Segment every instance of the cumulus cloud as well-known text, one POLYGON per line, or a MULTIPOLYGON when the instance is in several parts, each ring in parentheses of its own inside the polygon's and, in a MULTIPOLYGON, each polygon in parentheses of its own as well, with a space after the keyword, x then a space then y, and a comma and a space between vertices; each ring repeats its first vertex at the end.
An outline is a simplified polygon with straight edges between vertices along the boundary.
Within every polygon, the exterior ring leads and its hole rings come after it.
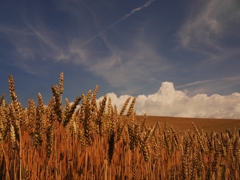
MULTIPOLYGON (((224 96, 216 94, 209 96, 206 94, 198 94, 192 97, 188 96, 186 92, 180 90, 176 90, 172 82, 163 82, 160 88, 156 93, 148 95, 139 95, 136 100, 135 109, 137 115, 143 115, 145 112, 148 115, 166 116, 183 117, 189 117, 212 118, 225 118, 236 119, 240 118, 240 93, 233 93, 229 95, 224 96)), ((110 93, 106 95, 111 98, 113 104, 116 104, 117 108, 120 110, 129 95, 123 95, 119 97, 114 93, 110 93)), ((102 97, 97 100, 99 101, 104 97, 102 97)))

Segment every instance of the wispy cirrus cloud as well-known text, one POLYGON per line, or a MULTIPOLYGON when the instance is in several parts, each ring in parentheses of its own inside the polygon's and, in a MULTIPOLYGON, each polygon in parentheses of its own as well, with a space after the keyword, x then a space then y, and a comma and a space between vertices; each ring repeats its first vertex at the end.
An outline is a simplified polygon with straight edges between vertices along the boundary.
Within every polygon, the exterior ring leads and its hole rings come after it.
POLYGON ((228 81, 240 81, 240 75, 236 75, 237 76, 226 77, 221 79, 228 81))
POLYGON ((176 87, 176 89, 181 88, 183 88, 197 85, 206 83, 216 81, 214 80, 200 80, 202 81, 198 81, 189 83, 182 85, 176 87))
POLYGON ((201 80, 180 85, 176 86, 175 88, 179 90, 182 90, 190 96, 194 96, 198 94, 206 94, 210 95, 215 93, 216 92, 222 92, 222 94, 227 94, 232 93, 228 90, 231 89, 235 89, 238 87, 240 88, 239 84, 240 76, 238 75, 235 76, 223 77, 222 78, 205 80, 201 80))
MULTIPOLYGON (((144 31, 144 27, 139 28, 131 38, 125 40, 126 44, 128 44, 128 48, 111 43, 111 42, 103 33, 109 30, 120 22, 125 20, 134 14, 152 4, 156 0, 149 0, 146 3, 139 7, 135 8, 114 23, 108 26, 108 28, 100 32, 95 36, 86 41, 85 37, 75 34, 68 36, 63 36, 46 25, 40 18, 33 24, 29 22, 24 18, 24 26, 17 31, 9 26, 5 26, 5 30, 1 31, 10 38, 7 39, 15 46, 15 56, 19 58, 17 64, 28 73, 36 73, 35 69, 30 65, 35 62, 35 58, 41 61, 48 61, 66 63, 71 63, 82 67, 93 74, 104 79, 113 87, 121 87, 121 91, 125 93, 135 93, 140 89, 152 83, 160 82, 152 76, 152 73, 162 74, 171 67, 167 62, 165 57, 161 55, 151 42, 148 41, 147 35, 144 31), (101 49, 97 48, 95 43, 87 43, 94 40, 96 37, 100 37, 102 42, 101 49)), ((76 29, 81 29, 78 23, 75 23, 76 29)))
POLYGON ((190 83, 183 85, 178 86, 175 88, 180 88, 185 87, 192 86, 196 85, 201 84, 212 82, 216 82, 223 81, 226 83, 227 82, 239 81, 240 79, 240 75, 234 75, 236 76, 223 77, 219 79, 203 80, 190 83))
MULTIPOLYGON (((154 47, 149 44, 144 38, 144 34, 141 33, 135 37, 134 40, 129 40, 128 46, 129 46, 128 50, 124 50, 119 47, 112 44, 104 37, 101 37, 105 44, 108 49, 108 53, 103 56, 91 56, 96 60, 92 61, 86 58, 86 67, 89 71, 98 76, 102 77, 109 82, 112 87, 121 87, 121 93, 130 93, 128 94, 136 93, 140 89, 147 84, 159 82, 158 80, 154 78, 151 74, 153 73, 157 73, 160 75, 162 75, 172 67, 168 64, 165 57, 160 55, 154 47)), ((75 49, 78 55, 82 54, 77 52, 81 50, 77 47, 73 47, 72 45, 71 49, 75 49)))
POLYGON ((9 43, 14 47, 9 54, 12 60, 12 64, 22 69, 26 72, 30 74, 36 74, 40 73, 40 74, 44 73, 47 68, 43 67, 39 62, 44 61, 51 61, 56 62, 65 60, 69 58, 69 54, 66 49, 67 46, 60 42, 58 33, 55 32, 48 28, 43 24, 40 21, 36 23, 35 27, 32 25, 24 21, 23 24, 26 26, 19 27, 17 30, 16 27, 12 27, 11 25, 0 25, 0 33, 3 34, 8 43, 9 43), (35 66, 36 63, 38 67, 35 66))
POLYGON ((37 27, 33 27, 33 26, 26 22, 23 22, 26 26, 17 30, 16 29, 15 27, 1 25, 0 28, 0 32, 1 32, 6 36, 8 41, 15 47, 15 55, 22 59, 23 60, 32 60, 39 56, 43 58, 47 58, 54 57, 54 59, 58 59, 57 55, 61 54, 63 47, 60 46, 56 36, 58 34, 55 32, 51 32, 51 30, 47 28, 40 22, 39 21, 37 27))
POLYGON ((202 53, 208 57, 208 61, 220 61, 230 57, 234 55, 239 54, 240 50, 239 46, 234 45, 230 48, 225 44, 229 44, 229 38, 236 38, 240 40, 240 35, 236 32, 240 31, 240 21, 239 4, 237 1, 233 0, 226 1, 222 0, 209 0, 211 1, 197 2, 200 4, 191 7, 191 12, 195 12, 188 16, 185 23, 182 25, 177 34, 179 41, 180 47, 187 49, 191 51, 202 53))

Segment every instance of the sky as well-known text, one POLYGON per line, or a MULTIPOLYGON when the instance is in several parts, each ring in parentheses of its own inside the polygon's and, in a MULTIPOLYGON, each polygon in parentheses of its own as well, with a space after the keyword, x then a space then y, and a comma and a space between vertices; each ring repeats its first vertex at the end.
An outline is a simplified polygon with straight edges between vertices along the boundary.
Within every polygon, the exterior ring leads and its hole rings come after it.
POLYGON ((89 89, 94 90, 95 86, 99 86, 98 96, 99 100, 107 94, 120 109, 127 97, 137 97, 135 108, 137 114, 189 117, 218 118, 225 118, 240 119, 240 0, 182 0, 174 1, 152 0, 46 0, 37 1, 22 0, 0 0, 0 94, 5 94, 6 100, 9 101, 8 78, 10 74, 14 77, 15 87, 18 98, 23 107, 27 106, 28 99, 34 99, 37 105, 37 94, 40 92, 46 105, 52 96, 51 86, 59 83, 59 73, 64 72, 64 80, 65 90, 63 96, 73 102, 78 95, 87 93, 89 89))

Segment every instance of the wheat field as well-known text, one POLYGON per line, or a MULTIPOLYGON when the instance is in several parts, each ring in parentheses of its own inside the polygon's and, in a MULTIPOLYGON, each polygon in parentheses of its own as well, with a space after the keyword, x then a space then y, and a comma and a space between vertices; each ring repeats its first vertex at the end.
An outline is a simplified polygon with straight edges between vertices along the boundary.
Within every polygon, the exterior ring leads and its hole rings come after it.
MULTIPOLYGON (((181 117, 161 116, 149 116, 148 114, 147 118, 146 125, 151 126, 158 122, 163 126, 163 125, 166 119, 168 126, 172 126, 174 129, 183 131, 187 131, 188 129, 192 129, 194 128, 192 124, 193 122, 198 128, 199 129, 203 129, 205 133, 206 132, 210 133, 213 131, 220 133, 224 132, 229 129, 231 130, 235 128, 236 127, 240 128, 240 120, 238 119, 227 119, 207 118, 193 118, 181 117)), ((140 120, 144 117, 142 116, 138 116, 137 114, 136 119, 140 120)))
POLYGON ((0 100, 0 179, 32 180, 64 179, 68 180, 81 179, 106 180, 117 179, 165 180, 183 179, 190 180, 199 179, 206 180, 239 180, 240 174, 240 130, 236 127, 219 131, 210 130, 204 131, 196 122, 190 123, 189 129, 182 129, 166 118, 161 121, 149 121, 147 116, 136 116, 134 109, 136 98, 128 98, 120 111, 111 103, 111 99, 105 96, 101 102, 97 103, 96 98, 98 90, 98 85, 93 92, 89 90, 87 94, 78 96, 72 104, 66 98, 63 108, 62 96, 64 89, 64 74, 60 73, 59 85, 51 87, 53 96, 45 107, 41 93, 38 94, 38 102, 29 99, 27 108, 23 109, 15 91, 13 76, 9 75, 9 87, 11 102, 6 104, 3 94, 0 100))

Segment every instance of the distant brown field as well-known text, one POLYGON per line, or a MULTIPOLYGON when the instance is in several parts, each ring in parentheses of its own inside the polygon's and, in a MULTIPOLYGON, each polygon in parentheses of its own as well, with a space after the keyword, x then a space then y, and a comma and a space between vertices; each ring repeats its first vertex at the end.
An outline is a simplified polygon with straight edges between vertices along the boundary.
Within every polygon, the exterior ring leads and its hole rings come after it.
MULTIPOLYGON (((193 129, 192 121, 199 129, 202 129, 207 132, 212 131, 219 132, 217 133, 224 132, 228 129, 233 129, 235 128, 240 129, 240 120, 236 119, 218 119, 198 118, 184 118, 176 117, 156 116, 148 116, 147 114, 147 119, 146 124, 149 125, 154 125, 157 121, 159 122, 161 127, 163 127, 165 119, 167 121, 167 125, 170 126, 172 126, 175 130, 179 130, 184 131, 190 129, 190 130, 193 129)), ((140 120, 144 117, 142 116, 137 116, 137 119, 140 120)))

